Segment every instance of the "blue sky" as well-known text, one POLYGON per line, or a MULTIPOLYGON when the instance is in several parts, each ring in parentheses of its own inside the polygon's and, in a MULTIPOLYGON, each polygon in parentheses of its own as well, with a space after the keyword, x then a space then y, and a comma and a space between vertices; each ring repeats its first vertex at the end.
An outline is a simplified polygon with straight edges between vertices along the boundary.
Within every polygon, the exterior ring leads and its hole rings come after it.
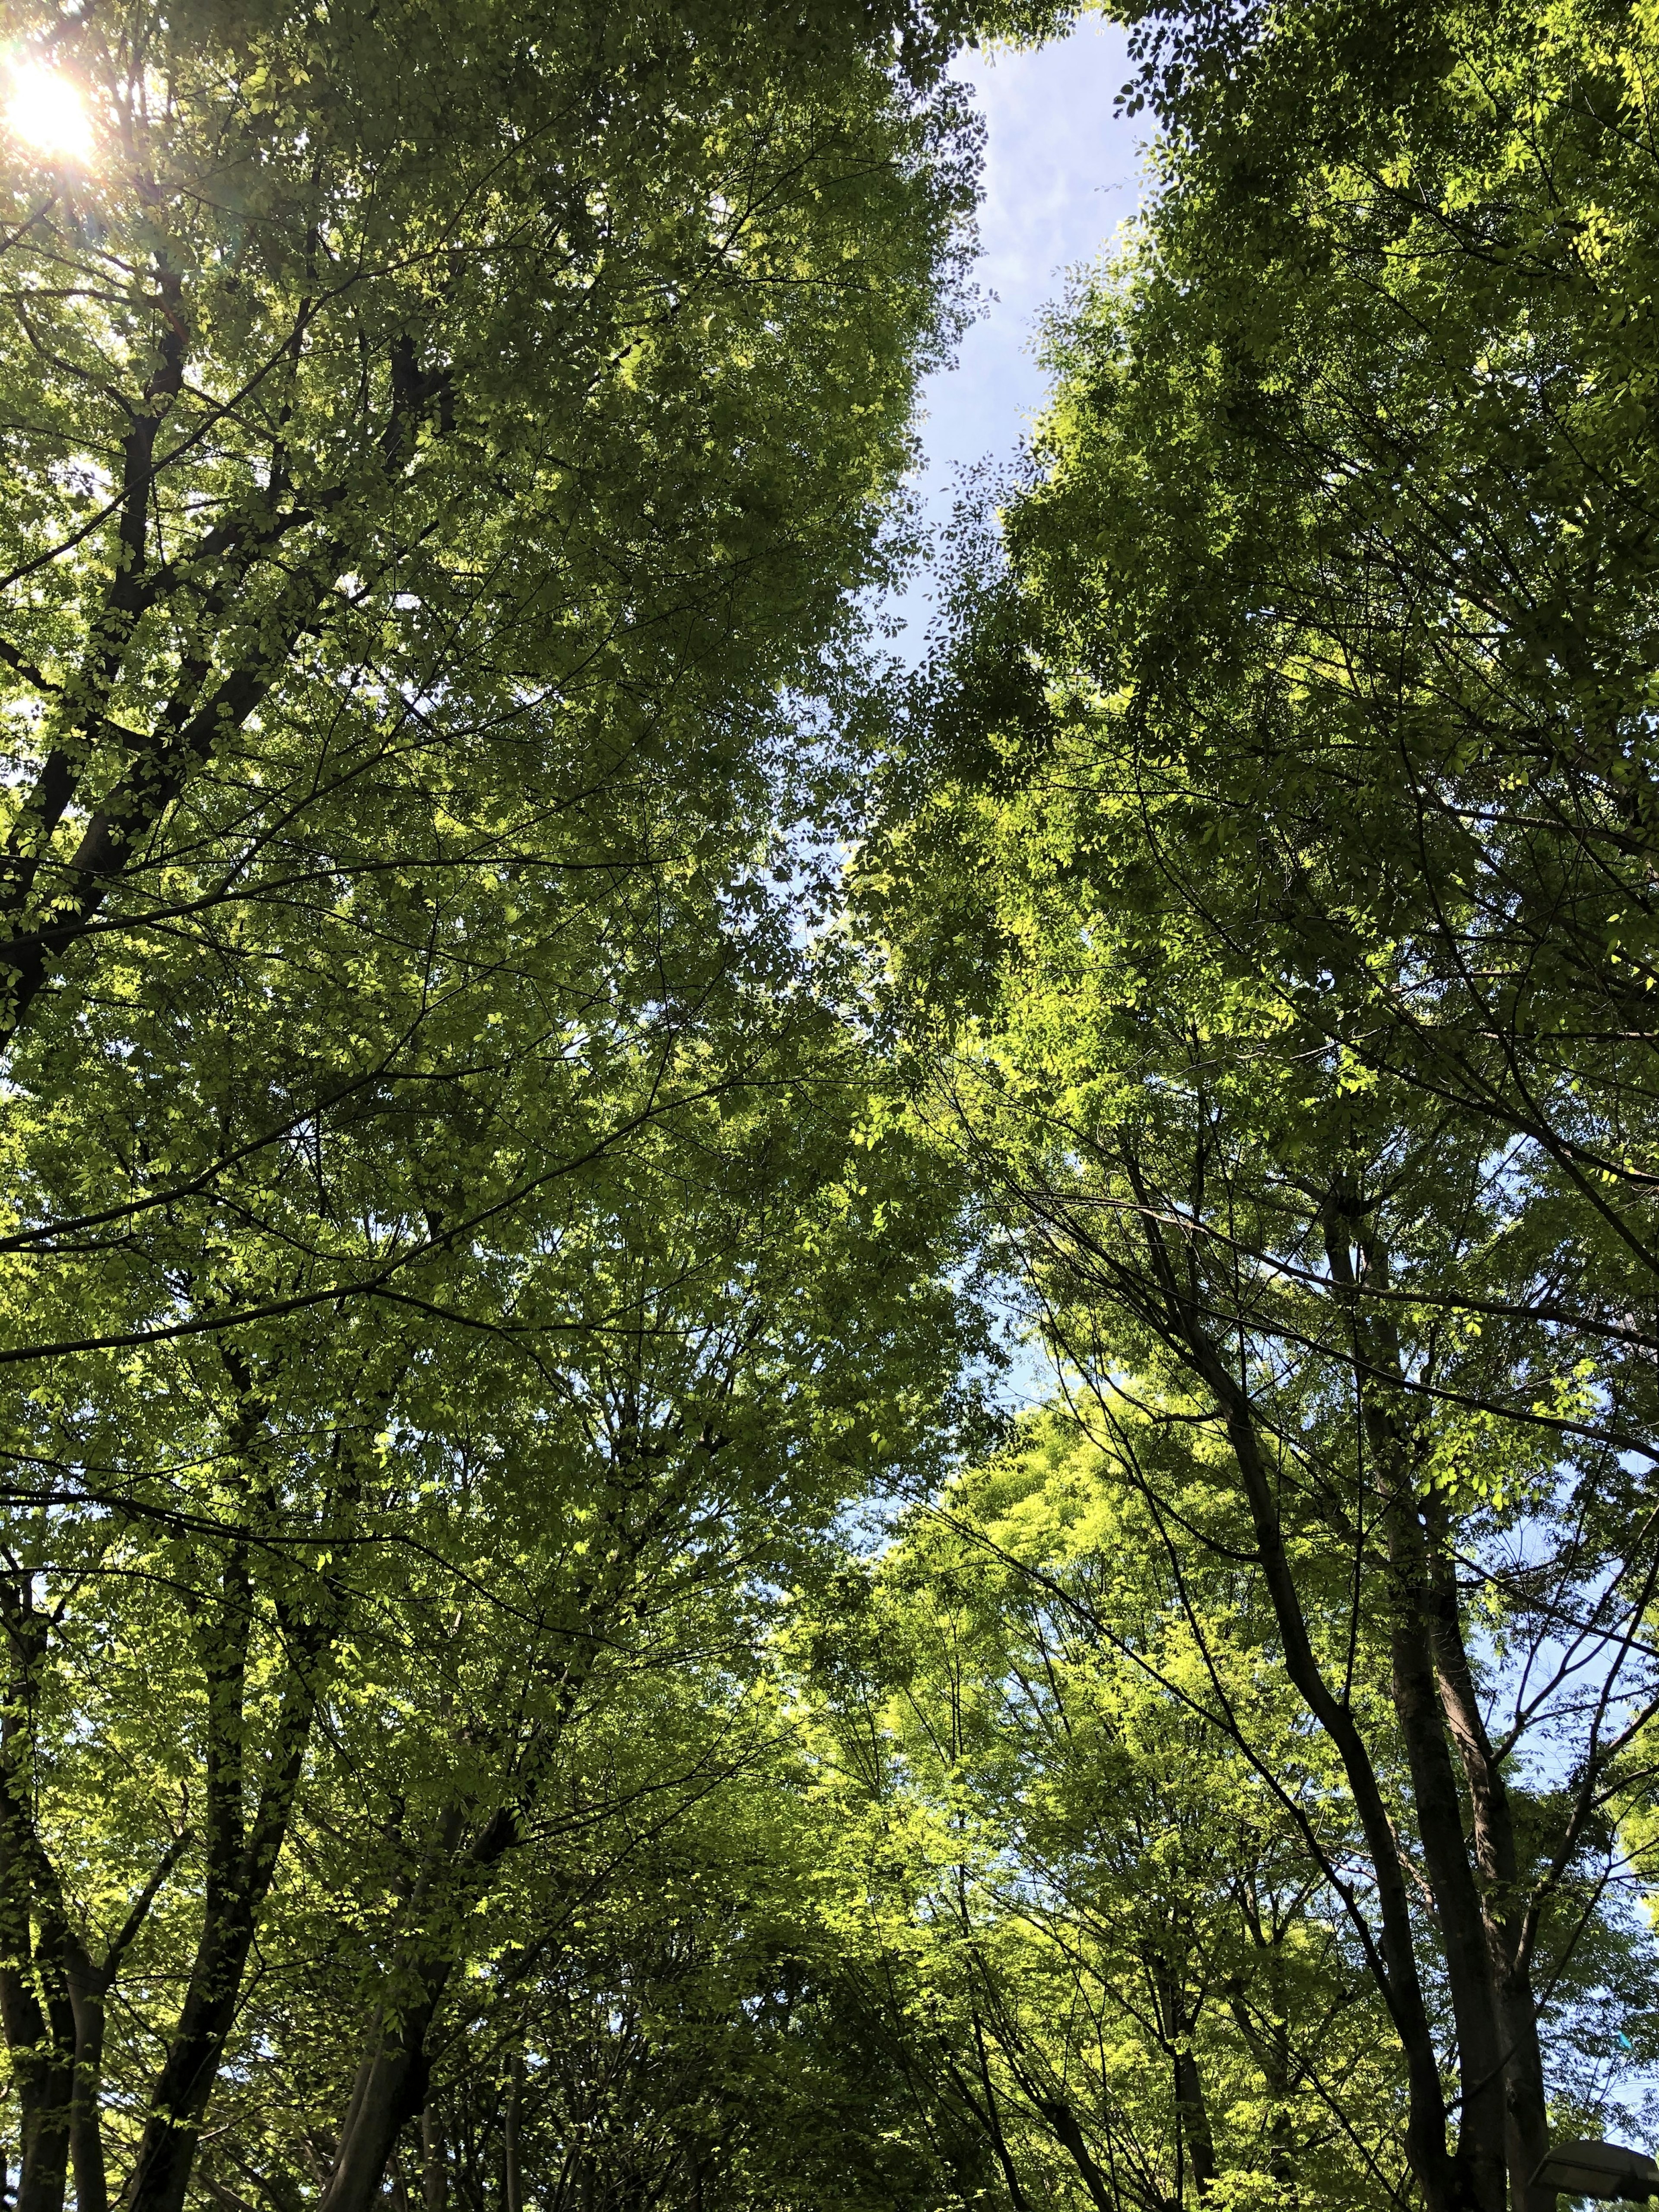
MULTIPOLYGON (((981 316, 963 342, 955 367, 928 380, 922 399, 925 465, 916 486, 933 521, 948 518, 958 471, 988 458, 1000 462, 1012 456, 1042 399, 1042 378, 1030 347, 1040 312, 1061 293, 1068 268, 1093 258, 1138 203, 1140 149, 1149 120, 1114 115, 1115 95, 1131 73, 1123 32, 1090 19, 1067 37, 1035 52, 962 56, 953 74, 973 85, 988 128, 977 285, 984 298, 981 316)), ((895 608, 913 627, 905 649, 915 651, 929 605, 926 574, 920 575, 895 608)))

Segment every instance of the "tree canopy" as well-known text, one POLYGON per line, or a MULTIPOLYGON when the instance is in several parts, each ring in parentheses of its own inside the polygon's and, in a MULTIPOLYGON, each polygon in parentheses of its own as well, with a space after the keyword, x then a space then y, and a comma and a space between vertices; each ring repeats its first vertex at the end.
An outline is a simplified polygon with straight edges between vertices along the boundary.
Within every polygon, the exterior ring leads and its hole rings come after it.
POLYGON ((998 1198, 1006 1242, 1083 1425, 1146 1504, 1212 1677, 1211 1726, 1293 1794, 1231 1698, 1201 1577, 1247 1566, 1271 1644, 1355 1823, 1346 1844, 1301 1832, 1397 2041, 1408 2185, 1432 2208, 1553 2203, 1532 2178, 1580 2094, 1564 2002, 1579 1949, 1639 1929, 1653 1696, 1651 1120, 1644 916, 1650 904, 1652 448, 1645 354, 1653 70, 1647 19, 1595 9, 1335 7, 1145 16, 1139 90, 1164 126, 1150 211, 1050 324, 1053 402, 990 543, 964 562, 939 665, 919 688, 865 885, 933 1119, 998 1198), (1191 1488, 1216 1454, 1221 1494, 1191 1488))
POLYGON ((6 790, 5 1720, 0 1760, 0 1990, 25 2206, 378 2200, 419 2132, 434 2204, 477 2130, 477 2051, 509 2082, 524 2154, 544 2123, 528 2023, 608 2000, 599 1929, 661 1834, 753 1763, 755 1607, 897 1458, 938 1452, 976 1324, 938 1267, 961 1234, 880 1110, 878 1074, 805 950, 850 769, 825 720, 895 527, 915 376, 949 337, 972 178, 972 125, 940 67, 969 25, 922 14, 270 9, 14 13, 18 64, 75 88, 91 151, 9 147, 4 321, 6 790), (557 1963, 587 1913, 599 1947, 573 1978, 557 1963))
POLYGON ((981 125, 950 64, 965 43, 1043 39, 1067 20, 1040 4, 581 8, 23 2, 9 10, 0 290, 0 1992, 7 2212, 1554 2212, 1540 2164, 1563 2137, 1636 2133, 1659 2045, 1654 1083, 1654 22, 1593 0, 1154 6, 1125 12, 1152 151, 1143 213, 1048 319, 1047 412, 987 503, 960 518, 942 620, 919 667, 886 658, 870 611, 914 559, 917 388, 966 326, 981 125), (1008 1340, 1023 1334, 1049 1402, 1011 1413, 1008 1340))

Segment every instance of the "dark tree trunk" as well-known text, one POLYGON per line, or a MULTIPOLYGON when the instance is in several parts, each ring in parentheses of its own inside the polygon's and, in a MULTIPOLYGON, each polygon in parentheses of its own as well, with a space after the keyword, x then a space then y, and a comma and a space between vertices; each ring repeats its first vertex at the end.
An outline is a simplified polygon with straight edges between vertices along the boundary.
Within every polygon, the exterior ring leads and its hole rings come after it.
POLYGON ((1188 2150, 1195 2188, 1200 2199, 1208 2194, 1218 2176, 1212 2133, 1198 2063, 1188 2045, 1177 2050, 1175 2058, 1175 2094, 1177 2118, 1188 2150))
POLYGON ((331 1641, 331 1626, 322 1622, 284 1622, 289 1656, 285 1681, 253 1818, 246 1826, 245 1692, 252 1595, 239 1552, 227 1560, 222 1604, 200 1640, 209 1696, 206 1792, 206 1862, 203 1926, 177 2027, 149 2100, 149 2113, 122 2199, 124 2212, 182 2212, 202 2124, 235 2014, 258 1917, 276 1871, 309 1741, 321 1665, 331 1641))
POLYGON ((19 1576, 0 1597, 9 1650, 5 1707, 0 1717, 0 2024, 3 2025, 19 2110, 21 2166, 16 2212, 62 2212, 68 2180, 76 2025, 65 1974, 61 1929, 47 1902, 39 1938, 40 1854, 31 1808, 33 1719, 49 1625, 33 1606, 29 1577, 19 1576))
POLYGON ((1040 2107, 1054 2134, 1070 2156, 1084 2182, 1097 2212, 1119 2212, 1119 2201, 1105 2174, 1094 2158, 1073 2110, 1063 2099, 1044 2100, 1040 2107))
POLYGON ((1448 2149, 1446 2104, 1415 1954, 1409 1901, 1389 1812, 1361 1729, 1349 1705, 1327 1685, 1313 1650, 1284 1538, 1273 1487, 1248 1403, 1212 1346, 1201 1340, 1200 1370, 1216 1395, 1243 1481, 1261 1564, 1291 1680, 1337 1750, 1355 1804, 1373 1874, 1382 1926, 1380 1954, 1370 1956, 1373 1974, 1401 2044, 1407 2075, 1407 2155, 1423 2190, 1427 2212, 1489 2212, 1488 2206, 1470 2203, 1448 2149))
POLYGON ((523 2212, 523 2197, 519 2154, 519 2132, 524 2071, 523 2052, 514 2051, 511 2063, 507 2098, 503 2124, 503 2192, 505 2212, 523 2212))
POLYGON ((1530 1969, 1530 1923, 1522 1892, 1512 1810, 1502 1765, 1488 1735, 1462 1631, 1455 1572, 1440 1516, 1431 1499, 1425 1516, 1430 1549, 1435 1662, 1443 1708, 1465 1773, 1471 1806, 1474 1853, 1482 1886, 1482 1905, 1495 1984, 1506 2106, 1506 2147, 1513 2212, 1555 2212, 1556 2191, 1532 2186, 1532 2178, 1548 2150, 1548 2130, 1542 2056, 1530 1969))
MULTIPOLYGON (((415 1991, 412 2002, 383 2005, 374 2019, 341 2131, 335 2160, 317 2212, 374 2212, 397 2136, 427 2107, 431 2077, 427 2039, 453 1973, 464 1961, 452 1935, 434 1939, 422 1923, 439 1887, 453 1906, 457 1892, 483 1894, 498 1863, 518 1840, 520 1816, 512 1805, 501 1804, 482 1823, 470 1844, 461 1845, 468 1820, 461 1807, 450 1808, 411 1899, 411 1916, 388 1978, 391 1987, 415 1991)), ((534 1735, 519 1765, 515 1796, 520 1804, 531 1801, 591 1673, 600 1638, 592 1634, 583 1638, 578 1656, 562 1659, 553 1687, 552 1712, 534 1735)), ((629 1591, 647 1530, 615 1528, 617 1540, 600 1577, 580 1582, 573 1595, 574 1611, 590 1626, 611 1616, 629 1591)), ((452 1924, 465 1926, 464 1912, 452 1924)))
POLYGON ((1206 1330, 1196 1285, 1183 1278, 1136 1164, 1126 1162, 1145 1223, 1148 1252, 1161 1311, 1147 1316, 1207 1389, 1226 1431, 1251 1520, 1257 1557, 1279 1631, 1287 1674, 1339 1755, 1365 1842, 1381 1924, 1380 1945, 1357 1912, 1353 1923, 1401 2045, 1407 2075, 1407 2154, 1424 2195, 1425 2212, 1494 2212, 1494 2209, 1468 2196, 1464 2176, 1449 2153, 1447 2108, 1414 1947, 1410 1904, 1389 1814, 1364 1737, 1346 1695, 1332 1691, 1315 1653, 1284 1534, 1274 1480, 1248 1394, 1206 1330))
MULTIPOLYGON (((318 2212, 371 2212, 379 2197, 388 2161, 399 2135, 427 2106, 430 2076, 427 2038, 459 1959, 452 1944, 436 1955, 419 1929, 410 1929, 392 1981, 416 1992, 411 2002, 379 2014, 357 2075, 336 2157, 318 2212)), ((501 1808, 485 1824, 457 1865, 434 1867, 422 1893, 429 1902, 434 1881, 446 1878, 469 1891, 477 1891, 518 1837, 517 1823, 510 1812, 501 1808)), ((437 1850, 441 1861, 452 1858, 460 1817, 451 1814, 437 1850)))
POLYGON ((1173 2064, 1175 2112, 1179 2145, 1183 2148, 1199 2197, 1208 2195, 1218 2172, 1212 2132, 1200 2072, 1192 2045, 1192 2032, 1196 2024, 1195 2013, 1188 2008, 1182 1976, 1175 1958, 1160 1949, 1147 1954, 1158 2015, 1173 2064))
MULTIPOLYGON (((1358 1249, 1368 1290, 1386 1291, 1390 1285, 1388 1253, 1339 1202, 1328 1212, 1326 1241, 1334 1280, 1348 1294, 1363 1427, 1386 1529, 1389 1576, 1392 1690, 1412 1777, 1418 1831, 1437 1914, 1456 2030, 1461 2106, 1457 2154, 1466 2201, 1480 2212, 1504 2212, 1510 2171, 1510 2118, 1505 2094, 1507 2063, 1490 1921, 1464 1827, 1444 1705, 1448 1590, 1436 1577, 1418 1491, 1414 1436, 1400 1418, 1404 1375, 1397 1333, 1388 1311, 1359 1307, 1351 1254, 1358 1249)), ((1455 1589, 1449 1593, 1455 1626, 1455 1589)))

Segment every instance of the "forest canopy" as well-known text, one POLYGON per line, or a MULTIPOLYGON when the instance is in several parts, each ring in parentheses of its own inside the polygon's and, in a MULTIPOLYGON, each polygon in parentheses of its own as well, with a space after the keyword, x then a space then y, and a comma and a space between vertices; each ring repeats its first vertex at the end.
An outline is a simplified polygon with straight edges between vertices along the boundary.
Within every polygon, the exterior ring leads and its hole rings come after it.
POLYGON ((832 4, 20 1, 6 9, 0 306, 0 2203, 15 2212, 1555 2212, 1560 2144, 1614 2138, 1639 2199, 1659 2045, 1659 1474, 1655 615, 1659 615, 1659 23, 1599 0, 1123 9, 1148 164, 1143 208, 1048 315, 1042 417, 948 533, 939 622, 914 665, 892 656, 878 611, 917 559, 918 392, 968 326, 983 129, 953 63, 1069 28, 1042 3, 832 4))

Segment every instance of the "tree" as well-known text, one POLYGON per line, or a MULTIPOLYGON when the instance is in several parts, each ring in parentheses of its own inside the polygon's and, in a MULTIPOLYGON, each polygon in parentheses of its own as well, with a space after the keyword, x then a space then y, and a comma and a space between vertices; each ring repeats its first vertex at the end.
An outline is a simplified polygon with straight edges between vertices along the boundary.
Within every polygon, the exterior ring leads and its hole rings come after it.
POLYGON ((472 2025, 479 1973, 501 1977, 507 2020, 572 1903, 568 1849, 627 1861, 751 1758, 740 1746, 763 1589, 792 1577, 856 1487, 932 1445, 963 1326, 953 1295, 915 1279, 949 1224, 902 1131, 848 1130, 867 1102, 853 1069, 773 1063, 775 1097, 755 1088, 653 1124, 653 1145, 546 1217, 540 1279, 519 1286, 564 1305, 560 1365, 459 1328, 297 1332, 287 1318, 250 1374, 216 1337, 127 1355, 127 1396, 107 1382, 58 1462, 106 1466, 106 1491, 58 1492, 13 1518, 3 1624, 11 1656, 0 1818, 9 2046, 24 2118, 24 2197, 59 2203, 71 2157, 79 2205, 112 2162, 132 2207, 182 2203, 205 2129, 221 2186, 323 2191, 331 2204, 373 2201, 399 2142, 428 2107, 434 2057, 472 2025))
MULTIPOLYGON (((980 2176, 971 2139, 944 2139, 918 2115, 907 2069, 859 1973, 864 1947, 848 1941, 832 1827, 769 1687, 750 1705, 746 1723, 722 1715, 720 1755, 726 1775, 667 1827, 656 1802, 640 1799, 622 1817, 655 1829, 606 1863, 611 1837, 595 1825, 569 1839, 565 1909, 552 1923, 535 1906, 525 1922, 542 1942, 535 1969, 496 1990, 482 2049, 483 2017, 444 2054, 434 2109, 446 2183, 456 2201, 475 2209, 514 2202, 514 2185, 546 2207, 678 2204, 827 2212, 841 2206, 928 2208, 969 2202, 980 2176)), ((634 1728, 632 1756, 654 1759, 678 1730, 634 1728)), ((693 1687, 681 1724, 707 1733, 708 1683, 693 1687)))
MULTIPOLYGON (((420 1084, 403 1059, 462 991, 570 929, 549 965, 577 1023, 608 993, 623 1022, 656 980, 611 972, 630 932, 611 900, 754 866, 787 792, 770 703, 783 683, 812 683, 854 592, 878 570, 883 495, 902 466, 915 362, 949 327, 938 292, 969 185, 960 114, 933 83, 939 42, 920 20, 771 40, 746 15, 507 20, 207 9, 185 18, 65 19, 34 43, 84 89, 99 151, 84 173, 25 157, 11 169, 7 411, 18 494, 8 505, 13 1013, 40 1036, 13 1077, 26 1091, 83 1079, 88 1001, 173 1024, 169 1054, 190 1053, 202 973, 265 953, 275 1007, 303 1007, 325 1053, 288 1039, 289 1098, 236 1141, 245 1159, 353 1111, 365 1085, 420 1084)), ((201 1136, 186 1195, 209 1195, 227 1164, 201 1136)))
POLYGON ((866 1051, 831 1018, 802 951, 817 883, 801 819, 834 832, 847 765, 780 697, 833 691, 856 638, 855 594, 882 573, 917 367, 954 327, 948 289, 971 195, 972 131, 939 70, 968 17, 635 11, 207 7, 11 17, 25 61, 77 88, 95 149, 84 163, 9 145, 4 342, 7 789, 3 1311, 7 1686, 0 1825, 0 2006, 20 2106, 28 2212, 118 2200, 170 2212, 245 2155, 259 2187, 366 2204, 422 2116, 431 2066, 514 1870, 548 1846, 586 1739, 659 1664, 702 1583, 722 1594, 726 1651, 757 1582, 916 1433, 949 1387, 957 1302, 926 1281, 951 1214, 882 1137, 866 1051), (295 2002, 321 1896, 354 1981, 325 2026, 295 2002), (246 2089, 292 2063, 300 2118, 285 2133, 246 2089))
MULTIPOLYGON (((1437 10, 1431 26, 1370 7, 1249 20, 1238 54, 1178 14, 1147 36, 1149 75, 1170 128, 1166 188, 1133 263, 1089 292, 1054 333, 1058 402, 1043 435, 1053 475, 1019 504, 1009 543, 1043 598, 1046 643, 1075 714, 1111 738, 1124 801, 1141 804, 1156 863, 1245 970, 1277 969, 1295 1013, 1361 1063, 1424 1089, 1535 1177, 1573 1257, 1553 1256, 1535 1316, 1561 1319, 1565 1368, 1580 1333, 1649 1351, 1645 981, 1640 945, 1649 866, 1645 626, 1652 603, 1651 427, 1628 336, 1647 288, 1647 216, 1655 188, 1638 144, 1651 88, 1645 28, 1582 9, 1437 10)), ((1653 1420, 1635 1359, 1607 1415, 1642 1449, 1653 1420)))
POLYGON ((1108 1433, 1126 1384, 1171 1431, 1214 1435, 1249 1517, 1243 1540, 1170 1521, 1176 1551, 1241 1540, 1271 1601, 1285 1670, 1340 1758, 1365 1840, 1364 1894, 1348 1905, 1409 2067, 1412 2166, 1428 2205, 1526 2205, 1549 2123, 1538 2012, 1627 1868, 1617 1817, 1645 1791, 1654 1563, 1645 1474, 1652 1458, 1647 1038, 1629 959, 1648 901, 1643 831, 1650 434, 1626 330, 1646 283, 1647 27, 1573 11, 1334 9, 1147 19, 1145 85, 1166 120, 1162 191, 1133 247, 1055 322, 1055 401, 1003 526, 1008 573, 965 578, 957 630, 895 787, 894 829, 866 877, 944 1108, 982 1168, 1050 1332, 1108 1433), (1348 1648, 1320 1645, 1331 1555, 1347 1576, 1348 1648), (1443 1990, 1458 2079, 1455 2148, 1441 2075, 1443 1990), (1560 1789, 1528 1778, 1526 1745, 1544 1731, 1560 1789), (1396 1837, 1405 1801, 1421 1857, 1402 1871, 1396 1837), (1407 1800, 1391 1804, 1392 1744, 1410 1774, 1407 1800))
MULTIPOLYGON (((972 2112, 1000 2161, 1010 2203, 1164 2209, 1192 2202, 1369 2205, 1398 2201, 1397 2072, 1328 1868, 1346 1865, 1358 1841, 1330 1751, 1302 1726, 1257 1590, 1236 1558, 1172 1558, 1166 1530, 1124 1475, 1115 1449, 1097 1449, 1073 1420, 1037 1416, 995 1456, 915 1511, 872 1578, 818 1631, 813 1683, 827 1764, 849 1813, 848 1875, 878 1902, 880 1938, 891 1960, 889 2001, 918 2069, 972 2112)), ((1219 1471, 1194 1455, 1181 1470, 1182 1506, 1206 1516, 1228 1509, 1219 1471)), ((1139 1448, 1176 1458, 1150 1423, 1139 1423, 1139 1448)))

